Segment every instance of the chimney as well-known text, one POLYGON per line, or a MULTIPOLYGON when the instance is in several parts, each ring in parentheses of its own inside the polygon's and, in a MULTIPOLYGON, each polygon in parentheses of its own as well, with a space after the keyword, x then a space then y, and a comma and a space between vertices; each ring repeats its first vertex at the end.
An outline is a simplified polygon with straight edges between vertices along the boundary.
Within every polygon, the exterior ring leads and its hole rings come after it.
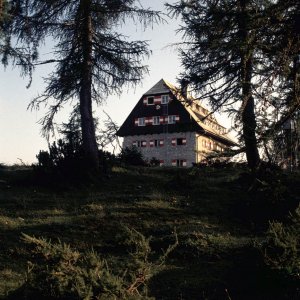
POLYGON ((188 88, 189 83, 188 80, 184 79, 181 79, 180 84, 181 82, 181 92, 182 96, 186 99, 184 100, 187 100, 188 88))

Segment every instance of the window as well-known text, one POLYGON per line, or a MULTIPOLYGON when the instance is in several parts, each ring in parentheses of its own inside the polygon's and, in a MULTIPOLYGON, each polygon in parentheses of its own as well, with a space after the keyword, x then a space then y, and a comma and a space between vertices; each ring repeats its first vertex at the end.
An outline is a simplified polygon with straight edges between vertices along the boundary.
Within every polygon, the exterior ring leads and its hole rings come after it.
POLYGON ((154 116, 153 119, 153 125, 160 125, 160 116, 154 116))
POLYGON ((134 141, 132 144, 132 146, 137 147, 141 147, 141 141, 134 141))
POLYGON ((168 124, 175 124, 176 122, 176 116, 174 115, 169 115, 168 118, 168 124))
POLYGON ((177 142, 176 140, 177 145, 184 145, 185 144, 184 141, 186 139, 181 138, 177 138, 177 142))
POLYGON ((186 138, 172 138, 171 144, 173 145, 171 146, 182 145, 186 145, 186 138))
POLYGON ((154 105, 154 97, 147 97, 147 105, 154 105))
POLYGON ((152 147, 160 147, 164 145, 164 141, 162 140, 150 140, 149 144, 151 148, 152 147))
POLYGON ((187 166, 187 162, 186 159, 173 159, 172 162, 172 166, 182 167, 186 167, 187 166))
POLYGON ((145 141, 134 141, 133 144, 133 146, 138 147, 146 147, 147 146, 147 142, 145 141))
POLYGON ((138 126, 145 126, 145 118, 138 118, 138 126))
POLYGON ((184 159, 180 159, 182 160, 177 160, 176 163, 177 167, 185 167, 186 165, 186 160, 184 159))
POLYGON ((169 95, 162 95, 161 100, 161 104, 167 104, 169 101, 169 95))

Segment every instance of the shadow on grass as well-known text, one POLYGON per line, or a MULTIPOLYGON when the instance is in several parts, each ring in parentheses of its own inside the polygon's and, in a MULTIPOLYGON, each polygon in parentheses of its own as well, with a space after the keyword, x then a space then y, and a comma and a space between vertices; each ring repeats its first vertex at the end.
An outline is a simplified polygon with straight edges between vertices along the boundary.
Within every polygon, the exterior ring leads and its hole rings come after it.
POLYGON ((175 299, 198 300, 206 299, 213 300, 227 300, 232 299, 255 300, 266 300, 299 299, 298 283, 289 281, 284 277, 266 268, 262 260, 262 256, 256 249, 247 247, 231 251, 222 257, 210 259, 204 257, 196 259, 172 260, 172 267, 169 268, 153 277, 149 285, 151 295, 158 299, 171 300, 175 299))

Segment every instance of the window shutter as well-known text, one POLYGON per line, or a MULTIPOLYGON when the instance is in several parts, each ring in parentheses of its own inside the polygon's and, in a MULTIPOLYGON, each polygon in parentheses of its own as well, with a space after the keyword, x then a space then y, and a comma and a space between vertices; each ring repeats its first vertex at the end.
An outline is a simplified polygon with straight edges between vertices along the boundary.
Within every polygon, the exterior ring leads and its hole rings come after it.
POLYGON ((138 126, 138 118, 135 118, 134 121, 135 126, 138 126))
POLYGON ((172 146, 176 146, 176 138, 173 138, 171 142, 172 144, 172 146))
POLYGON ((154 104, 161 104, 161 96, 159 95, 160 96, 155 96, 154 100, 154 104))
POLYGON ((180 118, 179 115, 176 115, 175 117, 175 121, 178 122, 179 122, 180 118))
POLYGON ((146 117, 145 120, 145 124, 148 125, 152 125, 152 117, 146 117))
POLYGON ((174 159, 172 161, 172 166, 177 166, 177 161, 178 160, 174 159))
POLYGON ((147 142, 146 141, 142 141, 142 147, 146 147, 147 146, 147 142))
POLYGON ((164 124, 164 117, 162 116, 160 116, 160 123, 163 124, 164 124))
POLYGON ((187 166, 187 162, 185 158, 183 161, 182 159, 182 166, 185 166, 183 167, 187 166))
POLYGON ((143 100, 143 104, 146 105, 147 105, 148 102, 147 97, 144 97, 143 100))
POLYGON ((182 144, 185 145, 186 145, 186 138, 183 138, 182 140, 182 144))
POLYGON ((149 145, 151 147, 155 146, 154 145, 154 141, 152 140, 150 140, 149 145))
POLYGON ((137 141, 135 141, 132 143, 132 147, 133 146, 137 147, 137 141))
POLYGON ((159 146, 163 146, 164 144, 164 140, 160 140, 159 142, 159 146))

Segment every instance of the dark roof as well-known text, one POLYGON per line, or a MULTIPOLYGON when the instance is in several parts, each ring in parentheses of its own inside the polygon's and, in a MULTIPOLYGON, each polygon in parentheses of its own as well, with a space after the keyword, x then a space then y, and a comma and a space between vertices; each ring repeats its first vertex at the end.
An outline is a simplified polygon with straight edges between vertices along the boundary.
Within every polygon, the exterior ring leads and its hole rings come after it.
POLYGON ((158 82, 143 95, 147 96, 150 95, 165 94, 170 92, 170 89, 164 80, 165 79, 162 79, 158 82))
MULTIPOLYGON (((209 113, 208 110, 199 105, 194 103, 194 101, 187 101, 187 98, 182 95, 179 89, 162 79, 158 82, 143 95, 135 106, 118 131, 117 135, 122 137, 135 135, 156 134, 170 132, 168 133, 179 132, 197 132, 214 138, 227 145, 235 145, 235 142, 226 135, 220 133, 204 123, 203 118, 209 113), (164 115, 180 115, 180 121, 175 124, 166 124, 147 126, 135 126, 135 122, 136 118, 157 116, 161 116, 164 115), (161 95, 162 94, 169 94, 171 100, 168 105, 156 105, 148 106, 143 104, 144 97, 149 96, 161 95)), ((225 128, 216 122, 214 117, 209 118, 222 128, 225 128)))

